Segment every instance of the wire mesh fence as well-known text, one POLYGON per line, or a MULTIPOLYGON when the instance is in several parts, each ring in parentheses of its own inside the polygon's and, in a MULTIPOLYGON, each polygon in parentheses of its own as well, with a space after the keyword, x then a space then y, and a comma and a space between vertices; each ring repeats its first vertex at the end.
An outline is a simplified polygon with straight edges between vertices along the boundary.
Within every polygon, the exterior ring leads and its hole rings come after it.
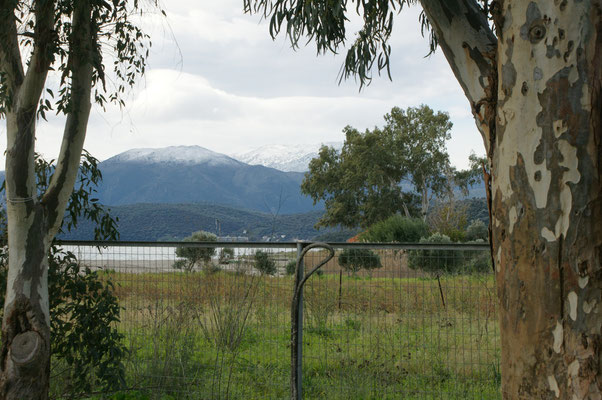
MULTIPOLYGON (((499 365, 500 345, 497 321, 495 288, 488 246, 333 244, 336 256, 307 281, 303 294, 302 393, 305 399, 501 399, 499 365)), ((114 290, 122 308, 117 328, 123 335, 128 351, 124 359, 126 388, 153 398, 195 399, 290 399, 291 355, 291 302, 294 285, 294 272, 300 246, 296 243, 127 243, 63 242, 62 248, 73 252, 80 262, 93 270, 102 269, 105 277, 114 283, 114 290)), ((302 261, 305 272, 317 265, 326 255, 326 250, 311 250, 302 261)))

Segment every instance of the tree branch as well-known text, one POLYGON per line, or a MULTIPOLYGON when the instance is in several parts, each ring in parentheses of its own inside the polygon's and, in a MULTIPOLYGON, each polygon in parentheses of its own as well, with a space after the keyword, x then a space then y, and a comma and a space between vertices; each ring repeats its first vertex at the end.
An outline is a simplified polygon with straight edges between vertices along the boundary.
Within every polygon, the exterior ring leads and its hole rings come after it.
POLYGON ((6 74, 5 78, 10 90, 5 94, 14 95, 24 79, 24 72, 18 42, 17 30, 16 26, 15 9, 16 3, 8 0, 0 0, 0 28, 0 71, 6 74))
POLYGON ((44 88, 49 69, 54 59, 54 51, 53 46, 56 46, 56 33, 54 30, 55 6, 55 2, 51 0, 35 2, 35 10, 34 10, 36 21, 34 32, 34 47, 23 83, 19 91, 17 107, 21 110, 29 110, 37 108, 38 103, 44 88))
POLYGON ((71 194, 76 179, 86 133, 91 106, 91 92, 93 68, 93 61, 92 56, 94 48, 91 31, 92 20, 90 2, 86 0, 77 0, 73 14, 73 25, 68 62, 71 73, 71 96, 68 106, 68 111, 61 148, 57 162, 56 168, 41 202, 46 206, 49 217, 49 234, 54 236, 60 227, 65 209, 71 194))
POLYGON ((438 42, 455 75, 471 105, 472 111, 484 141, 488 154, 493 150, 493 142, 495 138, 495 113, 497 90, 497 69, 496 62, 497 40, 488 23, 486 15, 475 0, 420 0, 424 10, 437 35, 438 42))

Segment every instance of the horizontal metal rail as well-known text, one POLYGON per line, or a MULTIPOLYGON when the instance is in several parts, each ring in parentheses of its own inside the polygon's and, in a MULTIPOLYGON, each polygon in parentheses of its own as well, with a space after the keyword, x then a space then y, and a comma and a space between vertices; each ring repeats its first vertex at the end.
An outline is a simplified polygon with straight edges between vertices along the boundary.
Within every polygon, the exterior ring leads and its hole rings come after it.
MULTIPOLYGON (((209 247, 232 248, 282 248, 297 249, 297 243, 311 244, 311 241, 279 242, 229 242, 221 241, 199 242, 162 242, 140 241, 112 241, 80 240, 58 240, 57 245, 74 246, 111 247, 194 247, 205 248, 209 247)), ((327 244, 336 249, 354 248, 369 249, 414 250, 437 250, 460 251, 487 251, 491 249, 488 243, 454 243, 448 244, 426 243, 363 243, 329 242, 327 244)))

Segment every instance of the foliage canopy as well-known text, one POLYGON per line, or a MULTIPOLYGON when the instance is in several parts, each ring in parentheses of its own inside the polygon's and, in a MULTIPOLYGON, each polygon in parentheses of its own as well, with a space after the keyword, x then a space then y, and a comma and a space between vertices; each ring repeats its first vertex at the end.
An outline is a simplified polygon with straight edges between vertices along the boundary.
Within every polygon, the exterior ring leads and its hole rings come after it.
POLYGON ((277 268, 275 262, 270 258, 268 253, 260 250, 254 254, 254 267, 263 275, 273 275, 277 272, 277 268))
POLYGON ((376 223, 360 234, 360 240, 366 242, 379 242, 383 243, 396 242, 402 243, 417 242, 423 237, 428 236, 428 227, 424 220, 417 218, 410 218, 397 214, 382 221, 376 223))
POLYGON ((356 248, 349 248, 342 251, 338 256, 338 263, 344 270, 349 271, 355 274, 362 269, 364 269, 368 271, 382 267, 380 256, 376 253, 368 249, 356 248))
POLYGON ((385 117, 385 127, 366 130, 363 134, 351 127, 345 127, 346 140, 340 153, 335 148, 323 146, 320 150, 319 156, 311 161, 301 187, 302 192, 312 197, 315 203, 324 200, 326 212, 316 225, 325 226, 367 227, 396 213, 417 214, 417 208, 425 215, 430 197, 443 191, 449 180, 442 172, 450 169, 446 145, 452 124, 447 113, 435 112, 427 105, 415 108, 411 107, 405 110, 395 107, 385 117), (413 187, 413 191, 408 190, 408 185, 413 187))
MULTIPOLYGON (((176 248, 176 256, 182 258, 181 260, 177 260, 174 264, 174 268, 182 269, 188 272, 192 271, 197 266, 201 266, 210 262, 212 257, 216 254, 216 250, 214 246, 193 247, 183 246, 176 248)), ((184 239, 184 242, 217 242, 217 235, 204 231, 197 231, 184 239)))

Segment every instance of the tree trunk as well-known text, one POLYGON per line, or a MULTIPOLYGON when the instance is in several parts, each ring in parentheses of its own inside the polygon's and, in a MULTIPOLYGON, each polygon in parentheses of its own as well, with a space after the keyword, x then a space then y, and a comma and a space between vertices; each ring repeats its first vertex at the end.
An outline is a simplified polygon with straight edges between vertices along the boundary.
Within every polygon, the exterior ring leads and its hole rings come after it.
POLYGON ((9 247, 11 252, 9 259, 9 271, 2 329, 2 344, 1 351, 2 379, 0 383, 0 399, 47 399, 50 362, 50 330, 48 288, 47 278, 48 272, 47 256, 48 252, 48 241, 44 239, 45 229, 43 208, 39 204, 21 207, 28 210, 27 223, 17 227, 14 223, 9 228, 9 247))
POLYGON ((474 0, 421 0, 447 59, 470 102, 491 163, 492 248, 500 306, 502 391, 504 399, 602 399, 602 110, 602 21, 600 0, 567 1, 563 0, 505 0, 493 2, 492 14, 498 37, 494 36, 482 11, 474 0))
MULTIPOLYGON (((0 65, 14 73, 9 76, 9 86, 15 94, 6 114, 7 127, 6 182, 9 265, 2 329, 2 346, 0 352, 0 400, 43 400, 48 398, 50 367, 50 327, 48 285, 48 252, 52 241, 61 226, 64 213, 76 179, 89 116, 93 68, 92 64, 93 46, 91 31, 91 4, 87 1, 74 2, 73 19, 69 58, 70 72, 70 99, 61 148, 54 172, 44 195, 39 200, 37 191, 34 156, 37 109, 53 56, 48 47, 52 39, 55 2, 36 2, 36 41, 26 75, 20 68, 10 66, 21 66, 18 46, 10 53, 0 48, 0 65)), ((14 20, 2 22, 13 29, 8 33, 16 38, 8 44, 17 44, 13 10, 7 13, 3 6, 0 11, 14 20)))
POLYGON ((7 113, 7 137, 6 180, 9 264, 2 328, 2 346, 0 352, 0 399, 47 399, 50 352, 50 329, 47 272, 48 230, 46 224, 46 212, 36 197, 35 175, 33 168, 33 153, 35 125, 35 108, 7 113))
POLYGON ((540 1, 504 1, 502 6, 503 23, 498 42, 498 89, 496 135, 493 149, 492 170, 493 247, 497 276, 502 346, 502 390, 504 399, 602 399, 602 185, 601 78, 602 26, 599 1, 540 1))
POLYGON ((426 221, 429 204, 429 195, 425 177, 424 176, 422 180, 421 195, 421 213, 423 221, 426 221))

